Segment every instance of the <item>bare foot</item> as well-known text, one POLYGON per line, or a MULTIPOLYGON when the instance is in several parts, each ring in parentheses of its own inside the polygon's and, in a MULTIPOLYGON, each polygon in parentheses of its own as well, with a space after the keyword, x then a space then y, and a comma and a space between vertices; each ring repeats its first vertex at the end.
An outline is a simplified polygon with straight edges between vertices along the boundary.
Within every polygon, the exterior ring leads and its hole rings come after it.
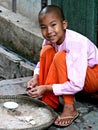
POLYGON ((77 116, 78 118, 78 113, 74 105, 68 104, 64 104, 63 112, 62 112, 60 116, 57 116, 59 117, 55 120, 54 124, 58 126, 67 126, 71 124, 74 120, 77 116))

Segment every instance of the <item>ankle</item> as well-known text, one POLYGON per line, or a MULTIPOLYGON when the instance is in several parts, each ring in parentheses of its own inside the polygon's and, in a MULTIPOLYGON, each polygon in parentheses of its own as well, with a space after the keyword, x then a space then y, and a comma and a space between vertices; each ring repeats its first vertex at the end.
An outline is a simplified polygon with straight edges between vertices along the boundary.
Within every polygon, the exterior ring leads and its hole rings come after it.
POLYGON ((64 105, 64 110, 75 111, 76 109, 74 104, 70 104, 66 103, 64 105))

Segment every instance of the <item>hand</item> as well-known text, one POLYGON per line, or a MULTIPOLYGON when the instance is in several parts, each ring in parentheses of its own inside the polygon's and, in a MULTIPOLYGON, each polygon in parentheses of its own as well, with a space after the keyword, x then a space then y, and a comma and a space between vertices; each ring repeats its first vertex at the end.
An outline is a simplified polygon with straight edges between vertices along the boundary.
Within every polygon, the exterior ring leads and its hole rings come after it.
POLYGON ((42 96, 45 92, 52 91, 52 86, 50 85, 40 85, 42 86, 37 86, 33 88, 32 87, 29 91, 28 89, 28 95, 29 95, 34 98, 38 98, 42 96))
POLYGON ((36 87, 38 84, 38 75, 35 75, 29 82, 28 80, 27 87, 27 91, 34 87, 36 87))

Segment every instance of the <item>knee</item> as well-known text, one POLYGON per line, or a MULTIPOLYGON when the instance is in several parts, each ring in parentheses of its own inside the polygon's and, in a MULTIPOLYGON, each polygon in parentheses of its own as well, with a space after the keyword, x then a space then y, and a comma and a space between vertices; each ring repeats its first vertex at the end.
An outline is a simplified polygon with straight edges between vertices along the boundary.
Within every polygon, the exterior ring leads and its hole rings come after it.
POLYGON ((62 51, 63 52, 57 52, 54 57, 54 59, 53 59, 55 63, 59 63, 59 62, 64 60, 65 61, 66 52, 62 51))
POLYGON ((47 46, 43 46, 42 50, 41 48, 40 56, 43 56, 47 54, 48 53, 55 52, 54 48, 50 45, 45 45, 47 46))

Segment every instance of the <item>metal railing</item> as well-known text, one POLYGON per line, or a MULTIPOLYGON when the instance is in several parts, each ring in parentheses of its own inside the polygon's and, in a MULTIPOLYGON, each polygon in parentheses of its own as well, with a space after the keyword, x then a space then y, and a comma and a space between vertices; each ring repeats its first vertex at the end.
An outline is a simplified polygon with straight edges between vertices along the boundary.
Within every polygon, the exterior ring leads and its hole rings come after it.
POLYGON ((17 0, 12 0, 12 11, 16 13, 16 4, 17 0))
POLYGON ((46 5, 47 7, 47 0, 41 0, 41 9, 43 9, 46 5))

